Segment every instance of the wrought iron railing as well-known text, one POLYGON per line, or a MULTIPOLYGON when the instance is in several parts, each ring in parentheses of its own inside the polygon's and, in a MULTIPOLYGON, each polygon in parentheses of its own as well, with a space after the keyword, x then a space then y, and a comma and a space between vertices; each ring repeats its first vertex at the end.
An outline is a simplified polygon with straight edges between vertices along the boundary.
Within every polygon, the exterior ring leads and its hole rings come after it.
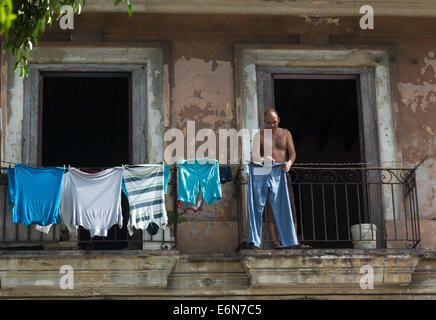
MULTIPOLYGON (((314 248, 342 248, 365 247, 389 248, 398 247, 414 248, 420 243, 420 230, 418 196, 416 185, 416 168, 371 168, 359 166, 301 166, 295 165, 290 171, 293 207, 296 214, 296 228, 300 242, 309 244, 314 248), (363 229, 366 225, 375 226, 373 232, 363 229), (370 239, 363 238, 369 233, 370 239)), ((177 243, 177 167, 173 166, 167 192, 171 195, 175 223, 172 236, 167 229, 154 236, 147 235, 146 231, 137 231, 131 238, 125 230, 120 230, 115 225, 109 232, 110 237, 90 239, 88 231, 79 232, 76 238, 58 225, 54 225, 48 235, 35 230, 33 226, 28 227, 20 224, 12 224, 11 212, 8 208, 7 199, 7 176, 0 174, 0 249, 26 247, 33 246, 37 248, 46 247, 54 244, 53 248, 59 248, 59 244, 71 244, 73 249, 173 249, 177 243)), ((239 224, 238 234, 241 243, 245 241, 246 231, 246 177, 242 176, 243 168, 241 167, 234 182, 238 200, 239 224)), ((264 214, 263 241, 263 248, 270 248, 272 240, 266 226, 270 222, 264 214)), ((124 199, 123 211, 128 213, 128 206, 124 199)), ((129 220, 125 216, 124 225, 129 220)))
MULTIPOLYGON (((80 226, 76 233, 69 233, 65 226, 61 224, 56 224, 52 226, 48 234, 36 230, 34 225, 28 226, 12 223, 12 210, 8 204, 7 195, 7 180, 6 169, 0 177, 0 249, 63 249, 96 250, 115 250, 119 249, 130 250, 141 250, 145 249, 156 250, 168 250, 176 247, 177 218, 172 226, 164 230, 160 229, 156 234, 151 235, 146 231, 134 230, 134 234, 130 236, 127 230, 127 224, 129 217, 129 208, 127 199, 122 194, 123 225, 121 229, 117 224, 109 229, 107 237, 97 237, 91 238, 88 230, 80 226), (174 230, 174 235, 170 235, 172 230, 174 230)), ((168 194, 172 194, 172 199, 177 199, 176 176, 177 167, 170 168, 170 175, 171 179, 168 183, 168 194)), ((172 207, 176 208, 176 200, 172 207)), ((176 209, 174 211, 177 216, 176 209)))
MULTIPOLYGON (((401 247, 414 248, 420 243, 419 207, 415 172, 417 168, 371 168, 359 166, 301 166, 295 165, 290 171, 292 190, 291 204, 296 213, 296 228, 299 241, 314 248, 397 248, 401 247)), ((270 222, 264 213, 264 223, 262 231, 263 248, 271 248, 272 239, 267 227, 270 222)), ((244 195, 247 179, 240 170, 239 183, 244 195)), ((245 222, 247 211, 244 206, 240 219, 245 222)), ((241 242, 246 240, 242 235, 241 242)), ((275 234, 278 236, 277 228, 275 234)))

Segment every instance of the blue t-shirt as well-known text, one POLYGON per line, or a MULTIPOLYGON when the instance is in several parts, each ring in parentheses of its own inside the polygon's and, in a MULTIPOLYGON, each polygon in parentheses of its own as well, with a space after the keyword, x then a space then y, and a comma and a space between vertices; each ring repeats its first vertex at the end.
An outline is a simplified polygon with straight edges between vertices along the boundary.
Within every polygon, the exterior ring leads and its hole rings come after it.
POLYGON ((64 174, 64 168, 39 168, 31 167, 19 164, 15 164, 15 187, 12 193, 15 198, 14 205, 12 213, 13 223, 21 223, 25 225, 37 224, 43 226, 59 223, 61 219, 59 206, 60 202, 62 182, 64 174))

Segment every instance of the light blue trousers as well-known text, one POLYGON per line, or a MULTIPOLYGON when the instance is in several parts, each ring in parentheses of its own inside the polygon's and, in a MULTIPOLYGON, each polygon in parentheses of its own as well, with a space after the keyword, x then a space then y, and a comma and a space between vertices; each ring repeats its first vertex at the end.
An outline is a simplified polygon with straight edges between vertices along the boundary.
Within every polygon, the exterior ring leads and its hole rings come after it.
POLYGON ((275 221, 283 247, 289 247, 299 244, 295 232, 287 184, 286 173, 281 170, 284 163, 276 164, 269 164, 261 165, 250 163, 248 170, 247 199, 247 243, 254 243, 255 247, 260 247, 262 227, 262 214, 267 198, 273 212, 275 221))

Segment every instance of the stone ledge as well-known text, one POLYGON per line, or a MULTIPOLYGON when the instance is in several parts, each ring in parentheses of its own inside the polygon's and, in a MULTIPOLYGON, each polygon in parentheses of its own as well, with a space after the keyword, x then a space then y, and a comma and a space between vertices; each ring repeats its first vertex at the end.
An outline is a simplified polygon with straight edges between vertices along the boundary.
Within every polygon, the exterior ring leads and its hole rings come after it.
POLYGON ((111 256, 109 257, 119 256, 179 256, 179 251, 177 250, 111 250, 0 250, 0 258, 3 256, 18 256, 27 257, 36 256, 34 257, 43 256, 66 256, 70 257, 93 256, 111 256))
POLYGON ((203 254, 196 254, 192 255, 182 255, 169 277, 168 282, 168 288, 173 289, 180 289, 184 288, 190 291, 195 290, 213 290, 224 291, 237 288, 244 289, 248 289, 249 282, 249 278, 242 265, 240 255, 220 254, 205 255, 203 254))
POLYGON ((290 256, 295 255, 308 256, 331 255, 364 255, 368 254, 375 255, 416 255, 424 257, 432 257, 436 258, 436 250, 411 249, 401 248, 400 249, 394 248, 389 249, 299 249, 265 250, 261 249, 253 250, 241 250, 240 253, 241 256, 290 256))
POLYGON ((356 250, 352 249, 315 249, 311 250, 262 250, 258 251, 246 250, 233 254, 180 254, 176 251, 149 252, 145 251, 57 251, 0 252, 0 297, 9 298, 25 298, 29 297, 56 298, 65 297, 90 299, 95 298, 103 298, 130 297, 148 299, 171 298, 215 298, 236 299, 241 298, 258 299, 312 297, 329 299, 333 295, 347 299, 357 297, 393 297, 397 296, 418 297, 423 294, 436 298, 436 252, 430 251, 399 249, 356 250), (61 265, 71 265, 74 270, 74 290, 64 290, 60 288, 60 280, 63 275, 59 273, 61 265), (360 268, 365 265, 372 265, 374 273, 374 289, 364 290, 359 286, 362 275, 360 268), (39 280, 53 283, 49 286, 34 285, 39 280))
POLYGON ((413 274, 417 265, 424 254, 418 250, 386 249, 365 250, 343 249, 321 250, 322 249, 308 250, 296 250, 274 250, 245 250, 241 253, 243 266, 250 277, 250 288, 273 287, 293 287, 310 284, 353 287, 360 286, 360 282, 363 276, 369 271, 361 268, 367 266, 371 267, 373 272, 374 287, 393 286, 405 286, 411 283, 413 274))
POLYGON ((99 290, 110 291, 116 289, 133 287, 143 290, 147 289, 166 288, 168 276, 180 257, 174 252, 164 252, 124 251, 110 252, 106 251, 94 252, 55 252, 9 252, 0 254, 0 296, 7 295, 9 291, 27 291, 30 296, 32 292, 40 290, 46 286, 47 292, 55 296, 64 294, 77 295, 73 292, 99 290), (72 268, 70 274, 73 280, 73 291, 60 289, 60 280, 68 273, 60 271, 64 265, 72 268))

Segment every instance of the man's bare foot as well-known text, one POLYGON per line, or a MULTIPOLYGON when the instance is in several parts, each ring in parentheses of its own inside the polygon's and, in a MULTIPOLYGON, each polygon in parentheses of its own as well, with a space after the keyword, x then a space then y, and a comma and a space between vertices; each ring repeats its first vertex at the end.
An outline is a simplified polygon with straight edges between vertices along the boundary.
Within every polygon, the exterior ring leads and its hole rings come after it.
POLYGON ((282 248, 280 242, 276 240, 273 240, 272 243, 272 248, 274 249, 278 249, 282 248))

